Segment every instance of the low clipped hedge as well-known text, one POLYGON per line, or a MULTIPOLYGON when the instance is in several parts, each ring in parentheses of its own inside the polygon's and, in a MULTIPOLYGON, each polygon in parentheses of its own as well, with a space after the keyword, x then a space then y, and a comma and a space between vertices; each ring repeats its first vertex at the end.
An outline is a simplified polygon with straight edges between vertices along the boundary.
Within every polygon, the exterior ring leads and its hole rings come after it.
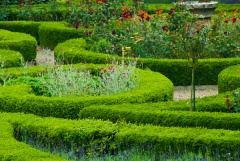
POLYGON ((27 34, 15 32, 12 32, 5 30, 0 29, 0 49, 6 49, 20 52, 24 58, 24 60, 32 60, 36 58, 36 56, 37 42, 35 38, 27 34))
POLYGON ((8 30, 14 32, 19 32, 29 34, 34 37, 35 37, 38 43, 39 44, 43 47, 51 48, 53 49, 57 44, 73 38, 85 37, 89 31, 93 30, 92 29, 80 28, 76 29, 71 27, 69 27, 69 24, 65 22, 45 22, 25 21, 0 21, 0 29, 3 29, 8 30))
POLYGON ((48 23, 42 23, 38 30, 39 34, 40 43, 42 47, 52 48, 52 49, 58 45, 58 44, 66 41, 67 40, 75 38, 83 37, 83 38, 87 36, 88 31, 92 31, 92 29, 80 28, 76 29, 71 27, 70 28, 68 23, 60 22, 52 22, 48 23))
POLYGON ((1 62, 0 66, 1 66, 0 68, 7 68, 14 67, 18 67, 22 66, 22 63, 24 63, 24 59, 20 53, 16 51, 7 50, 3 49, 0 49, 0 62, 1 62))
POLYGON ((39 38, 38 29, 39 27, 43 22, 26 21, 25 21, 0 21, 0 29, 8 30, 14 32, 19 32, 29 34, 34 37, 35 37, 38 43, 39 43, 39 38))
POLYGON ((12 134, 19 135, 15 137, 28 137, 35 141, 37 140, 41 141, 41 144, 48 145, 52 147, 61 144, 66 146, 66 148, 71 148, 72 142, 76 147, 74 148, 84 147, 86 151, 91 148, 92 144, 98 145, 102 143, 105 144, 112 142, 111 137, 115 134, 117 130, 116 125, 108 121, 92 120, 68 120, 52 118, 41 118, 33 115, 2 113, 0 113, 0 151, 0 160, 12 160, 17 161, 24 160, 29 161, 35 160, 58 161, 65 160, 58 156, 31 148, 29 145, 17 141, 12 134))
POLYGON ((236 66, 232 66, 225 69, 218 75, 218 92, 220 93, 228 91, 231 91, 236 89, 240 87, 240 65, 234 65, 236 66))
POLYGON ((187 149, 198 153, 200 148, 203 153, 210 150, 214 151, 217 150, 220 152, 226 152, 226 150, 230 150, 231 152, 235 152, 239 150, 240 137, 240 132, 236 131, 217 129, 193 128, 168 127, 155 126, 151 125, 141 125, 129 124, 122 127, 120 131, 115 135, 115 142, 121 144, 120 147, 125 147, 125 145, 140 146, 148 147, 155 152, 164 151, 171 149, 172 152, 178 153, 180 149, 187 149))
POLYGON ((240 130, 240 118, 239 114, 235 113, 210 112, 198 112, 184 111, 180 111, 181 109, 176 110, 172 111, 167 109, 172 107, 169 107, 165 104, 155 103, 153 104, 147 103, 143 104, 126 104, 110 106, 102 105, 95 105, 87 107, 80 111, 80 119, 89 118, 108 120, 115 122, 119 121, 119 120, 123 119, 127 122, 135 123, 140 124, 149 124, 162 126, 173 127, 171 126, 178 127, 203 127, 211 129, 219 129, 236 130, 240 130))
MULTIPOLYGON (((12 128, 12 123, 3 120, 1 120, 7 116, 5 115, 0 113, 1 117, 0 122, 0 160, 5 161, 12 161, 10 160, 19 161, 31 161, 33 160, 38 161, 42 160, 47 161, 63 161, 65 160, 60 157, 49 153, 38 151, 40 150, 34 149, 28 145, 23 143, 16 140, 13 135, 14 131, 13 126, 12 128)), ((8 116, 11 116, 12 118, 13 114, 12 114, 8 116)))
MULTIPOLYGON (((139 125, 122 123, 116 124, 109 121, 93 120, 69 120, 54 118, 42 118, 32 115, 20 114, 0 113, 1 127, 0 139, 2 139, 0 144, 5 146, 1 146, 0 149, 4 149, 3 154, 0 150, 0 157, 9 155, 8 151, 12 150, 10 145, 21 145, 26 147, 26 145, 13 140, 13 130, 17 133, 21 133, 33 139, 41 137, 41 141, 46 144, 51 141, 51 145, 60 145, 62 142, 68 148, 73 146, 87 148, 91 149, 91 143, 94 143, 96 150, 100 144, 99 150, 104 150, 108 148, 115 150, 126 149, 136 146, 143 146, 152 148, 156 153, 165 151, 171 149, 171 151, 178 153, 180 149, 186 149, 198 152, 200 148, 204 153, 207 150, 215 150, 224 151, 229 150, 232 152, 239 150, 240 138, 240 132, 228 130, 218 129, 192 128, 170 127, 165 127, 149 125, 139 125), (101 146, 101 142, 104 145, 108 144, 109 146, 101 146)), ((15 153, 16 159, 22 159, 22 153, 25 149, 16 148, 21 153, 16 154, 15 153)), ((35 151, 29 147, 29 154, 25 155, 26 159, 30 155, 38 155, 39 153, 46 154, 41 152, 35 154, 31 154, 35 151)))
MULTIPOLYGON (((173 85, 171 81, 164 76, 159 73, 153 72, 149 70, 145 71, 138 69, 135 70, 139 73, 139 87, 136 88, 130 91, 118 94, 105 96, 98 96, 72 97, 53 97, 37 96, 31 93, 25 94, 31 89, 30 87, 21 85, 17 86, 10 86, 0 87, 0 93, 4 93, 0 95, 0 110, 8 112, 19 112, 32 113, 41 116, 51 116, 55 117, 64 118, 77 119, 80 110, 90 105, 97 104, 105 104, 109 105, 127 103, 135 103, 152 102, 165 101, 172 100, 173 96, 173 85), (27 91, 23 94, 13 93, 11 90, 15 88, 20 90, 27 91)), ((15 69, 6 68, 4 75, 12 74, 14 78, 27 73, 32 76, 36 76, 39 70, 44 69, 44 67, 29 67, 24 71, 18 70, 14 73, 15 69)), ((89 65, 88 66, 84 65, 88 69, 99 69, 102 65, 89 65)), ((84 66, 81 64, 73 66, 80 68, 84 66)))
MULTIPOLYGON (((180 85, 187 85, 191 84, 191 69, 187 60, 181 59, 161 59, 139 58, 138 60, 139 64, 138 65, 142 68, 146 69, 147 67, 153 71, 158 72, 164 75, 168 78, 173 82, 175 86, 180 85)), ((85 62, 98 64, 105 63, 106 59, 113 59, 113 57, 116 59, 121 60, 122 58, 118 56, 114 56, 106 54, 101 53, 97 53, 87 50, 88 45, 84 39, 78 38, 80 39, 74 39, 68 40, 62 43, 59 43, 55 49, 54 48, 55 54, 55 58, 63 58, 66 60, 70 60, 74 63, 85 62)), ((217 84, 218 78, 218 74, 224 69, 230 66, 235 65, 240 63, 240 58, 232 58, 218 59, 200 59, 198 62, 195 73, 195 83, 198 85, 212 85, 217 84)))

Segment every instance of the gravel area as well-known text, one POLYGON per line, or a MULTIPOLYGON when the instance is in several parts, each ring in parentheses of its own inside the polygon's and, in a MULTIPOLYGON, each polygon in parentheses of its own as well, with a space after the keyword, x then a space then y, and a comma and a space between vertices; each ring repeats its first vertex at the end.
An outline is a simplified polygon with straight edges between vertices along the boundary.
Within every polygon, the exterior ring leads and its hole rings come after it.
MULTIPOLYGON (((53 51, 46 49, 41 49, 39 46, 38 51, 38 53, 36 58, 36 64, 39 65, 53 65, 54 63, 54 56, 53 51)), ((202 85, 200 86, 196 86, 196 93, 195 93, 197 98, 201 98, 207 96, 217 95, 218 93, 218 89, 217 85, 202 85)), ((174 89, 174 100, 185 100, 190 98, 191 94, 191 86, 175 86, 174 89)), ((27 66, 32 65, 35 63, 35 62, 27 62, 26 64, 27 66)))
MULTIPOLYGON (((195 96, 198 98, 200 98, 208 96, 217 95, 218 93, 218 86, 216 85, 200 85, 195 87, 196 91, 195 92, 195 96)), ((175 86, 174 89, 174 100, 185 100, 190 98, 191 96, 191 86, 175 86)))

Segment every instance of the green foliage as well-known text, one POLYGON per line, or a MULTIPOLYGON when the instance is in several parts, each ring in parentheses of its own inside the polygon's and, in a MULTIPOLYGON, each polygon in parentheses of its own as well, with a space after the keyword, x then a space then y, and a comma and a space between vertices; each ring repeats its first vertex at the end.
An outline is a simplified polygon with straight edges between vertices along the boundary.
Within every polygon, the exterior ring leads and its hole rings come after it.
POLYGON ((236 66, 231 66, 225 69, 219 73, 218 78, 218 92, 220 93, 228 91, 231 91, 236 89, 240 87, 240 66, 238 65, 234 65, 236 66))
POLYGON ((41 158, 44 154, 46 160, 53 155, 41 152, 36 153, 35 150, 26 145, 15 140, 12 134, 15 130, 15 136, 18 140, 21 135, 34 141, 39 140, 43 145, 47 145, 51 149, 55 147, 70 148, 75 151, 80 151, 79 147, 84 148, 87 155, 99 154, 106 152, 129 149, 133 147, 138 147, 151 148, 155 154, 160 154, 167 151, 178 153, 182 150, 190 150, 197 153, 200 148, 204 154, 212 150, 218 149, 221 152, 225 152, 226 150, 237 151, 240 140, 237 136, 240 135, 240 131, 235 131, 218 129, 192 128, 170 127, 165 127, 149 125, 143 125, 127 124, 124 122, 119 122, 115 124, 109 121, 95 120, 83 119, 85 120, 69 120, 53 118, 41 118, 36 116, 19 113, 12 114, 8 113, 0 113, 1 133, 0 137, 1 143, 0 150, 0 157, 10 157, 9 153, 14 159, 18 158, 22 159, 22 157, 27 160, 28 156, 41 158), (28 150, 28 154, 23 156, 22 155, 26 150, 28 150))
MULTIPOLYGON (((1 113, 1 120, 11 124, 15 132, 16 139, 21 139, 21 137, 29 138, 35 141, 40 141, 42 145, 49 145, 50 150, 55 147, 61 147, 65 148, 65 150, 73 148, 75 152, 80 151, 79 147, 84 148, 86 154, 93 155, 91 152, 102 153, 111 149, 114 142, 114 134, 118 131, 118 127, 109 121, 93 120, 86 119, 84 120, 69 120, 53 118, 41 118, 33 115, 17 114, 13 114, 1 113)), ((6 133, 5 135, 9 138, 13 139, 12 134, 6 133)))
POLYGON ((37 42, 35 38, 29 35, 23 33, 13 32, 12 32, 5 30, 0 29, 0 47, 1 49, 5 49, 17 51, 21 53, 24 58, 24 60, 31 60, 36 58, 36 56, 37 42))
POLYGON ((240 89, 239 88, 235 90, 230 93, 232 95, 226 95, 226 99, 225 103, 227 107, 230 112, 239 112, 240 110, 240 95, 239 97, 240 93, 240 89))
MULTIPOLYGON (((202 108, 203 104, 201 103, 207 100, 205 99, 198 99, 197 109, 204 112, 189 112, 189 105, 190 101, 182 101, 182 104, 177 102, 159 103, 150 104, 150 103, 130 105, 131 104, 126 104, 110 106, 102 105, 95 105, 87 107, 80 111, 79 115, 81 119, 86 118, 93 118, 97 119, 108 120, 116 122, 123 119, 127 122, 139 124, 149 124, 162 126, 173 127, 204 127, 210 129, 222 129, 237 130, 240 128, 239 123, 240 118, 238 114, 233 114, 217 112, 205 112, 209 109, 203 110, 202 108), (188 102, 188 104, 185 103, 188 102)), ((222 109, 226 108, 224 104, 224 97, 218 100, 219 104, 222 104, 222 109)), ((213 104, 210 100, 206 103, 213 108, 214 105, 214 101, 213 104)))
POLYGON ((176 153, 181 149, 188 149, 192 151, 197 152, 200 148, 204 154, 208 150, 219 149, 220 152, 226 151, 226 149, 232 151, 236 150, 240 141, 239 137, 235 137, 240 135, 239 131, 234 131, 218 129, 193 128, 166 127, 162 127, 150 125, 140 125, 138 126, 134 124, 129 124, 122 127, 120 131, 115 136, 115 141, 121 144, 121 148, 125 145, 139 146, 143 145, 147 146, 154 147, 154 152, 163 152, 169 150, 169 146, 171 149, 171 151, 175 151, 176 153))
POLYGON ((27 21, 0 21, 0 29, 8 30, 14 32, 19 32, 29 34, 34 37, 35 37, 38 43, 39 43, 38 27, 42 24, 41 22, 27 21))
POLYGON ((40 151, 32 148, 30 146, 20 142, 16 140, 13 136, 13 132, 14 130, 12 126, 12 123, 8 122, 6 118, 10 119, 11 116, 13 116, 13 115, 9 115, 1 113, 0 128, 1 129, 0 136, 0 160, 11 160, 20 161, 24 160, 27 161, 36 160, 55 161, 64 161, 64 159, 60 158, 61 157, 49 153, 43 152, 40 151))
POLYGON ((49 68, 46 73, 42 73, 38 78, 34 78, 42 85, 42 88, 46 88, 47 90, 46 94, 48 95, 60 97, 68 96, 71 97, 92 96, 107 95, 117 94, 132 90, 133 89, 138 87, 138 75, 135 71, 136 66, 136 62, 126 62, 130 64, 127 65, 122 62, 118 62, 113 60, 110 65, 108 63, 108 69, 100 68, 96 75, 92 75, 90 70, 86 69, 79 69, 72 65, 68 68, 64 70, 64 66, 58 65, 49 68))
POLYGON ((39 79, 40 78, 27 76, 21 76, 23 77, 19 77, 15 79, 11 79, 4 84, 7 85, 15 85, 26 84, 30 86, 31 86, 32 90, 32 92, 36 95, 42 95, 51 96, 50 93, 39 79))
POLYGON ((53 49, 54 48, 60 43, 64 42, 69 39, 77 38, 82 37, 84 38, 89 30, 91 31, 91 29, 77 28, 79 29, 71 28, 69 27, 67 23, 61 22, 45 22, 47 23, 43 23, 39 28, 39 37, 41 46, 53 49))
POLYGON ((104 38, 102 39, 95 44, 93 44, 89 50, 92 51, 98 52, 99 53, 103 53, 104 51, 108 51, 113 50, 112 47, 111 41, 110 43, 107 39, 104 38))
MULTIPOLYGON (((69 118, 74 119, 78 118, 79 111, 85 107, 95 104, 107 104, 109 105, 127 103, 135 103, 152 102, 165 101, 172 100, 173 94, 173 85, 169 79, 159 73, 153 72, 149 70, 145 71, 138 69, 135 70, 139 75, 139 87, 127 92, 117 94, 113 95, 103 96, 93 96, 77 97, 73 99, 72 97, 50 97, 38 96, 31 94, 25 94, 21 95, 14 93, 8 94, 4 94, 0 95, 0 103, 1 105, 0 110, 10 112, 19 112, 32 113, 36 115, 43 116, 50 116, 62 118, 69 118)), ((17 77, 25 75, 24 73, 30 76, 38 76, 38 71, 47 72, 43 67, 27 67, 26 71, 17 70, 18 72, 13 75, 13 77, 17 77)), ((90 63, 91 68, 89 69, 95 68, 93 72, 104 66, 102 65, 91 65, 90 63)), ((15 69, 7 68, 4 74, 14 73, 15 69)), ((78 66, 76 63, 75 67, 80 69, 84 66, 80 64, 78 66)), ((89 65, 85 65, 87 70, 89 65)))
MULTIPOLYGON (((189 67, 189 63, 187 60, 179 59, 164 59, 138 58, 138 67, 143 68, 148 68, 153 71, 158 72, 164 75, 172 81, 176 85, 189 85, 191 82, 191 70, 189 67), (182 74, 175 74, 180 73, 182 74)), ((67 40, 66 42, 58 44, 54 51, 55 58, 63 58, 73 63, 78 63, 82 62, 100 64, 106 62, 106 58, 110 60, 115 58, 115 59, 120 61, 122 57, 116 56, 114 57, 111 55, 100 53, 92 52, 87 50, 88 46, 92 46, 89 44, 87 44, 85 40, 80 38, 81 39, 77 39, 67 40)), ((195 81, 197 85, 202 85, 217 84, 218 80, 218 75, 221 71, 230 66, 234 65, 239 64, 240 60, 239 58, 235 58, 223 59, 218 58, 214 59, 199 59, 195 72, 195 81)))
POLYGON ((7 68, 14 67, 18 67, 22 66, 23 62, 24 64, 24 59, 20 53, 15 51, 0 49, 0 58, 1 66, 0 68, 7 68))

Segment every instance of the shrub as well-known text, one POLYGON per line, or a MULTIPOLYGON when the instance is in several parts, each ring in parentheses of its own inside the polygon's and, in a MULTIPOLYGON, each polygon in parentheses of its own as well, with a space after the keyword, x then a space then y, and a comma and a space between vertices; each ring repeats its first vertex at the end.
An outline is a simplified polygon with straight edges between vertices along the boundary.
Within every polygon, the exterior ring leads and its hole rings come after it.
POLYGON ((24 61, 24 59, 20 53, 15 51, 0 49, 0 58, 1 66, 0 68, 4 68, 17 67, 21 67, 23 65, 24 61))
POLYGON ((234 65, 236 66, 231 66, 225 69, 219 73, 218 78, 218 92, 221 93, 228 91, 231 91, 240 87, 240 73, 239 75, 240 66, 238 65, 234 65))
MULTIPOLYGON (((106 104, 110 105, 115 104, 120 104, 128 102, 133 103, 154 102, 172 100, 173 94, 173 85, 169 79, 159 73, 156 73, 148 70, 144 71, 136 68, 136 72, 139 73, 139 87, 127 92, 112 95, 104 96, 96 96, 74 97, 76 98, 68 97, 52 97, 36 96, 32 94, 23 94, 20 98, 18 94, 9 92, 5 94, 0 95, 0 110, 4 111, 13 112, 20 112, 31 113, 42 116, 51 116, 63 118, 69 118, 74 119, 78 118, 78 114, 81 109, 90 105, 95 104, 106 104), (29 101, 33 99, 35 101, 29 101)), ((32 76, 37 76, 39 71, 47 71, 42 67, 27 67, 26 70, 26 74, 32 76)), ((15 74, 13 69, 8 68, 4 74, 7 75, 13 72, 13 77, 18 77, 24 75, 24 71, 18 71, 15 74)), ((87 65, 85 69, 93 69, 93 71, 102 67, 102 65, 87 65)), ((75 63, 75 67, 79 69, 83 67, 82 64, 76 65, 75 63)), ((1 87, 4 92, 7 86, 1 87)))
POLYGON ((29 35, 22 33, 15 32, 11 32, 6 30, 2 30, 1 28, 0 33, 0 47, 1 49, 5 49, 12 50, 20 52, 26 61, 29 60, 35 59, 36 57, 37 42, 35 38, 29 35))

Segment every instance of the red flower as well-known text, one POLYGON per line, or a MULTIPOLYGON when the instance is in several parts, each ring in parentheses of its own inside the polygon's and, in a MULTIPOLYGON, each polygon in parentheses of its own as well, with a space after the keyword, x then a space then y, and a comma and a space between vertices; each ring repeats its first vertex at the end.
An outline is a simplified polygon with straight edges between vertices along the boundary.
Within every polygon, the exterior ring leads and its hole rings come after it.
POLYGON ((94 32, 91 31, 87 32, 87 35, 92 35, 93 33, 94 32))
POLYGON ((174 12, 172 10, 167 13, 170 15, 174 12))
POLYGON ((115 35, 116 33, 117 32, 113 30, 112 33, 112 35, 115 35))
POLYGON ((148 22, 150 20, 150 16, 147 16, 146 19, 148 22))
POLYGON ((86 3, 89 5, 91 5, 91 2, 89 1, 86 3))
POLYGON ((125 12, 123 12, 123 18, 128 19, 126 18, 131 17, 131 13, 125 12))
POLYGON ((96 3, 102 3, 104 1, 100 0, 96 0, 96 3))
POLYGON ((194 32, 199 33, 200 33, 200 30, 197 30, 194 32))
POLYGON ((144 13, 142 13, 141 15, 140 13, 140 17, 143 21, 144 17, 144 13))
POLYGON ((223 21, 226 23, 228 23, 228 19, 227 18, 223 21))
POLYGON ((170 8, 172 9, 167 13, 170 15, 174 12, 175 9, 174 8, 170 8))
POLYGON ((79 24, 77 24, 79 23, 75 24, 75 28, 78 29, 79 28, 79 24))
POLYGON ((236 18, 234 17, 230 18, 230 19, 234 24, 236 22, 236 18))
POLYGON ((168 29, 168 26, 164 26, 161 28, 165 31, 169 30, 168 29))

